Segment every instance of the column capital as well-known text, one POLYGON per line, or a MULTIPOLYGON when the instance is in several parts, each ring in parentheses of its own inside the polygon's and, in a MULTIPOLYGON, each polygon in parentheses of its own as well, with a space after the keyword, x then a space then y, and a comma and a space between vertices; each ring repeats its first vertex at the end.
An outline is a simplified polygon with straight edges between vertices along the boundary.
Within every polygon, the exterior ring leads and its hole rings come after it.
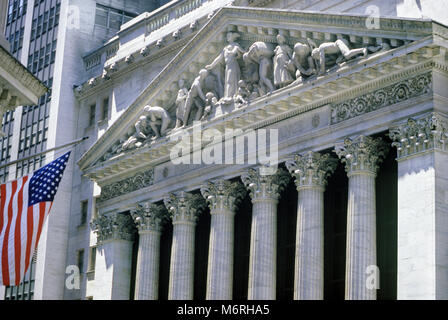
POLYGON ((121 240, 132 241, 134 240, 135 228, 132 219, 129 214, 113 212, 114 213, 104 214, 99 216, 99 217, 92 221, 91 226, 94 232, 97 233, 97 239, 99 245, 107 241, 121 240))
POLYGON ((131 215, 136 226, 140 233, 147 231, 152 231, 161 232, 164 224, 168 220, 168 216, 166 208, 162 205, 158 205, 148 202, 137 205, 135 209, 131 210, 131 215))
POLYGON ((438 113, 434 112, 417 119, 409 118, 407 122, 390 129, 389 136, 394 142, 393 142, 392 146, 397 147, 398 160, 399 159, 407 158, 416 154, 436 149, 447 151, 448 135, 448 118, 438 113))
POLYGON ((346 171, 349 175, 357 173, 368 173, 376 175, 377 170, 380 163, 386 156, 389 148, 387 144, 380 138, 374 138, 362 135, 352 140, 349 138, 345 139, 344 143, 336 147, 335 153, 336 153, 343 163, 345 163, 346 171))
POLYGON ((332 174, 336 169, 338 160, 332 157, 328 154, 322 154, 310 151, 303 155, 295 155, 294 160, 286 161, 286 167, 294 178, 298 190, 310 187, 320 187, 322 188, 326 186, 328 176, 332 174))
POLYGON ((211 214, 214 214, 213 210, 220 209, 227 209, 230 211, 234 212, 239 202, 244 198, 246 194, 246 190, 242 184, 238 182, 232 182, 224 180, 218 180, 213 182, 209 182, 201 187, 201 193, 208 203, 211 210, 211 214))
POLYGON ((250 195, 253 201, 263 199, 267 199, 278 200, 280 196, 280 192, 285 188, 289 181, 291 177, 286 170, 282 169, 278 169, 274 172, 270 172, 273 170, 265 170, 265 167, 260 167, 256 169, 251 168, 245 173, 241 177, 242 181, 246 187, 250 191, 250 195))
POLYGON ((206 205, 204 199, 198 194, 193 194, 182 191, 176 194, 172 193, 165 197, 164 202, 165 206, 170 214, 173 224, 185 222, 196 223, 198 216, 205 207, 206 205))

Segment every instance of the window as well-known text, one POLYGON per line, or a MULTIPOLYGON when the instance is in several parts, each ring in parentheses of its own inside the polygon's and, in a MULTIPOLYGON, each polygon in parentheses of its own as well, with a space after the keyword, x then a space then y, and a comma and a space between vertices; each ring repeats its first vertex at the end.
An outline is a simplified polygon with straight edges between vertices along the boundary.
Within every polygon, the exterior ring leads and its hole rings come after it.
POLYGON ((108 119, 109 105, 109 99, 108 97, 104 99, 103 100, 102 106, 101 121, 108 119))
POLYGON ((92 246, 94 247, 90 247, 90 252, 89 257, 88 268, 87 272, 93 272, 95 271, 96 257, 96 246, 92 246))
POLYGON ((84 249, 80 249, 82 250, 78 250, 77 255, 77 265, 79 269, 81 275, 83 273, 84 263, 84 249))
POLYGON ((88 207, 88 200, 86 200, 81 202, 81 215, 80 224, 81 226, 85 225, 87 221, 88 207))
POLYGON ((95 122, 96 105, 97 104, 92 104, 91 106, 90 104, 89 111, 89 126, 92 126, 95 122))
POLYGON ((121 25, 129 21, 133 18, 137 16, 137 14, 127 12, 120 10, 115 9, 98 4, 97 3, 96 9, 95 24, 99 26, 116 30, 120 29, 121 25))

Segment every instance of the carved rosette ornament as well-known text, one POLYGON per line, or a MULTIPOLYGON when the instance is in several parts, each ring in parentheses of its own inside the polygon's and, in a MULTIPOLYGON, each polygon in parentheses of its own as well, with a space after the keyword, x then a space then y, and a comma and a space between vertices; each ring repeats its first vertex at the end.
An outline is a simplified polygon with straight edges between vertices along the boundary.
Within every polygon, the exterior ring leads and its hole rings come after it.
POLYGON ((380 138, 375 139, 370 137, 361 135, 354 140, 347 138, 342 145, 337 146, 335 152, 344 164, 345 162, 346 171, 349 175, 357 173, 368 173, 376 175, 377 170, 380 163, 387 155, 389 148, 387 144, 380 138))
POLYGON ((130 215, 123 213, 111 213, 109 214, 100 216, 91 223, 91 227, 97 235, 98 244, 101 244, 107 241, 121 240, 132 241, 134 240, 135 229, 134 224, 130 215))
POLYGON ((206 205, 204 199, 198 194, 192 194, 183 191, 177 194, 169 194, 164 200, 165 207, 166 207, 174 224, 179 223, 184 223, 186 222, 195 224, 199 215, 206 205))
MULTIPOLYGON (((265 167, 261 167, 257 169, 249 169, 246 173, 241 176, 242 181, 246 187, 250 191, 250 195, 253 201, 256 201, 260 199, 271 199, 278 200, 280 196, 280 192, 285 188, 289 181, 291 177, 286 170, 282 169, 277 169, 275 173, 271 174, 265 174, 265 167)), ((271 170, 267 170, 266 169, 267 173, 271 170)))
POLYGON ((208 203, 212 213, 216 210, 227 209, 232 212, 234 212, 239 202, 244 198, 246 194, 246 190, 242 184, 237 182, 232 182, 224 180, 219 180, 215 182, 209 182, 205 185, 201 187, 201 193, 208 203))
POLYGON ((146 203, 137 205, 135 209, 131 211, 131 215, 140 233, 147 231, 152 231, 161 232, 164 225, 168 219, 168 215, 166 209, 163 205, 158 205, 147 202, 146 203))
POLYGON ((448 118, 438 113, 432 113, 420 119, 414 119, 410 118, 406 123, 390 129, 389 137, 395 142, 391 145, 397 147, 398 155, 398 159, 406 158, 415 154, 435 149, 446 151, 447 149, 448 137, 448 118))
POLYGON ((286 167, 294 178, 298 190, 309 187, 317 187, 324 188, 327 183, 327 179, 334 171, 336 169, 338 160, 327 154, 322 155, 318 153, 310 151, 304 155, 295 155, 294 160, 288 161, 286 163, 286 167))

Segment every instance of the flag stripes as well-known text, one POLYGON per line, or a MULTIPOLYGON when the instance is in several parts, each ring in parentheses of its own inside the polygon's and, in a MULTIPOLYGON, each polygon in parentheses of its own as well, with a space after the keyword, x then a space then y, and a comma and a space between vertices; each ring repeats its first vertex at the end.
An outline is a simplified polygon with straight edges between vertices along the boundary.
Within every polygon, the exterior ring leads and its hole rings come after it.
POLYGON ((13 285, 18 286, 23 279, 29 267, 40 238, 45 221, 51 209, 53 201, 70 153, 66 154, 30 175, 26 176, 14 181, 0 185, 0 285, 11 286, 13 285))

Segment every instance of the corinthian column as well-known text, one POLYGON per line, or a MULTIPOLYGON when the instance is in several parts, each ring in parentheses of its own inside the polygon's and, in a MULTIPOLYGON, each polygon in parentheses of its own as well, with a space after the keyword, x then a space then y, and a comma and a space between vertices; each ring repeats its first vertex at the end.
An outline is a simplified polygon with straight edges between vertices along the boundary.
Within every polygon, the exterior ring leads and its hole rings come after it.
POLYGON ((327 181, 326 179, 335 169, 337 165, 337 160, 327 155, 322 155, 318 153, 308 152, 305 156, 296 155, 294 161, 287 161, 286 165, 291 174, 295 179, 298 193, 297 231, 296 240, 294 296, 294 300, 322 300, 324 297, 324 192, 327 181))
POLYGON ((234 218, 237 202, 245 196, 246 191, 240 183, 232 183, 228 181, 221 180, 214 182, 210 182, 201 188, 201 193, 209 204, 211 216, 211 225, 209 249, 206 300, 231 300, 233 289, 233 267, 234 245, 234 218))
POLYGON ((447 275, 448 265, 448 169, 448 117, 442 114, 433 112, 418 117, 399 124, 390 130, 390 136, 397 148, 398 174, 398 219, 397 299, 444 300, 448 299, 448 279, 447 275))
POLYGON ((167 219, 166 210, 163 206, 152 204, 148 202, 142 205, 138 205, 136 209, 130 212, 138 229, 139 235, 139 242, 136 279, 135 300, 158 300, 159 276, 160 242, 161 233, 163 225, 167 219))
POLYGON ((276 300, 276 266, 277 244, 277 206, 281 191, 286 185, 290 178, 289 174, 284 169, 278 169, 275 174, 265 175, 263 166, 257 170, 251 169, 241 177, 243 182, 250 192, 253 205, 251 232, 249 271, 248 300, 276 300))
POLYGON ((195 195, 185 192, 181 192, 175 195, 171 193, 164 201, 166 207, 171 215, 173 226, 173 238, 171 256, 169 287, 169 300, 193 300, 194 270, 195 228, 198 215, 205 206, 204 201, 200 195, 195 195))
POLYGON ((135 231, 134 225, 129 214, 112 212, 114 213, 102 214, 91 223, 92 228, 97 234, 97 241, 98 247, 96 251, 95 278, 95 287, 87 293, 91 296, 96 300, 129 300, 131 296, 132 251, 135 231))
POLYGON ((345 300, 376 300, 376 282, 380 279, 369 279, 369 269, 376 268, 377 260, 376 235, 376 207, 375 180, 378 166, 387 153, 388 147, 380 138, 376 139, 364 136, 360 136, 354 140, 346 139, 343 145, 338 146, 335 151, 345 165, 349 180, 347 226, 346 265, 345 300))

